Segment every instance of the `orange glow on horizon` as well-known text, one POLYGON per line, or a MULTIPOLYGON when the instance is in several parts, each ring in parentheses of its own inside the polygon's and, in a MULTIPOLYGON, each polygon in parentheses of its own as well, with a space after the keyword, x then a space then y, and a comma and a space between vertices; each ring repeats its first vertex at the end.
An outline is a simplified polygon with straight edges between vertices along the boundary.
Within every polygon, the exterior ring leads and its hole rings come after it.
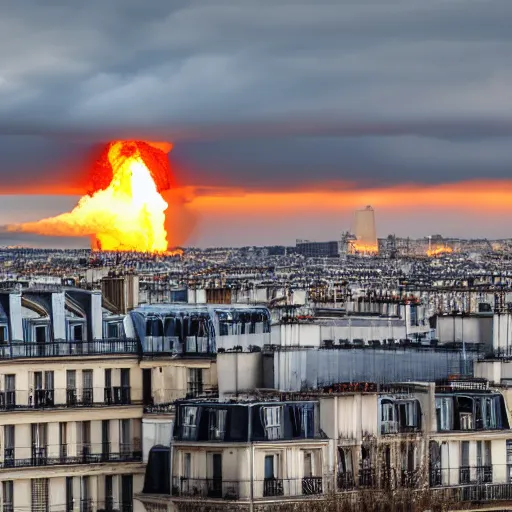
POLYGON ((287 191, 244 191, 239 189, 203 187, 198 194, 194 187, 189 188, 189 206, 195 210, 213 213, 227 213, 250 212, 261 214, 267 212, 296 214, 304 211, 305 204, 311 210, 318 212, 352 211, 364 204, 371 204, 376 209, 407 210, 413 208, 474 210, 476 205, 487 210, 500 211, 512 211, 512 180, 491 180, 487 181, 471 181, 448 184, 426 185, 402 185, 383 188, 315 190, 311 191, 299 189, 287 191))

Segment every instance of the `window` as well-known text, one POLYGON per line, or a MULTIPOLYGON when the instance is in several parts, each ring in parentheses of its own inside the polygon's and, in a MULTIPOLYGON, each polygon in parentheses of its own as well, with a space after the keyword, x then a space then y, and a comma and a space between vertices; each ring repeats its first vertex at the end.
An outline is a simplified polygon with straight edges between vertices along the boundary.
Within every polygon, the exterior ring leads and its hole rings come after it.
POLYGON ((91 452, 91 421, 81 421, 81 430, 82 450, 82 454, 84 458, 89 456, 91 452))
POLYGON ((4 467, 14 467, 15 451, 15 425, 4 425, 4 467))
POLYGON ((510 439, 506 441, 506 451, 507 471, 507 481, 508 483, 512 483, 512 439, 510 439))
POLYGON ((190 406, 184 406, 182 409, 182 439, 196 439, 197 427, 197 416, 198 408, 190 406))
POLYGON ((470 480, 469 453, 469 449, 470 445, 469 441, 461 441, 460 462, 460 484, 469 484, 470 480))
POLYGON ((82 403, 85 405, 92 405, 93 401, 93 370, 82 370, 82 403))
POLYGON ((76 405, 77 398, 76 393, 76 370, 67 370, 66 373, 67 401, 67 405, 76 405))
POLYGON ((114 504, 113 497, 113 476, 111 475, 106 475, 105 478, 105 510, 109 511, 114 509, 113 508, 114 504))
POLYGON ((146 336, 159 337, 163 336, 163 324, 162 320, 158 319, 154 319, 148 318, 146 322, 146 336))
POLYGON ((32 479, 31 493, 32 495, 32 512, 49 512, 48 495, 48 479, 44 478, 38 479, 32 479))
POLYGON ((33 459, 37 462, 44 462, 47 455, 46 451, 47 445, 47 423, 34 423, 31 425, 32 439, 32 453, 33 459))
POLYGON ((350 488, 354 485, 354 481, 352 459, 352 452, 350 448, 346 448, 338 447, 338 487, 341 489, 350 488))
POLYGON ((269 455, 265 455, 264 463, 265 479, 267 480, 276 478, 276 473, 275 460, 276 456, 273 454, 269 455))
POLYGON ((35 339, 36 343, 46 343, 47 339, 47 330, 46 326, 36 326, 35 329, 35 339))
POLYGON ((183 478, 187 479, 191 477, 191 453, 183 453, 183 478))
POLYGON ((268 440, 272 440, 281 439, 282 435, 281 423, 282 413, 282 406, 273 406, 271 407, 262 407, 263 424, 266 432, 266 436, 268 440))
POLYGON ((484 397, 481 402, 482 427, 485 429, 495 429, 501 426, 501 417, 499 422, 497 413, 501 412, 500 407, 499 397, 484 397))
POLYGON ((121 480, 121 512, 131 512, 133 503, 133 479, 132 475, 122 475, 121 480))
POLYGON ((227 411, 219 409, 209 409, 209 440, 224 440, 227 411))
POLYGON ((83 325, 79 324, 76 324, 72 326, 72 341, 76 341, 78 342, 83 341, 83 325))
POLYGON ((420 424, 420 420, 419 405, 418 401, 414 400, 400 400, 398 403, 398 409, 400 428, 406 429, 410 429, 419 428, 420 424))
POLYGON ((130 385, 130 368, 124 368, 120 369, 120 374, 121 386, 125 387, 129 387, 130 385))
POLYGON ((130 454, 131 442, 130 444, 131 438, 131 420, 127 419, 120 420, 120 444, 121 454, 126 455, 130 454))
POLYGON ((398 427, 396 420, 396 413, 394 403, 389 400, 383 400, 381 403, 381 434, 397 433, 398 427))
POLYGON ((74 505, 73 492, 73 477, 66 477, 66 512, 73 512, 74 505))
POLYGON ((304 452, 304 472, 303 476, 307 478, 313 476, 313 460, 312 453, 310 452, 304 452))
POLYGON ((3 501, 3 512, 14 512, 13 491, 13 480, 7 481, 2 481, 3 501))
POLYGON ((188 368, 188 380, 187 393, 191 396, 195 397, 203 393, 203 369, 199 368, 188 368))
POLYGON ((4 379, 5 399, 5 403, 7 408, 14 408, 16 404, 16 374, 8 374, 10 375, 5 375, 4 379))
POLYGON ((90 488, 90 476, 82 476, 81 479, 80 491, 81 507, 83 512, 87 512, 92 511, 92 504, 90 488))
POLYGON ((0 325, 0 343, 4 343, 8 341, 7 330, 7 326, 3 325, 0 325))
POLYGON ((107 338, 119 338, 120 331, 120 327, 119 323, 113 323, 111 322, 106 324, 106 334, 107 338))
POLYGON ((436 397, 435 401, 436 407, 437 427, 438 431, 446 431, 453 430, 453 401, 452 397, 436 397))
POLYGON ((64 460, 67 456, 67 423, 65 422, 60 422, 59 425, 59 437, 60 457, 64 460))

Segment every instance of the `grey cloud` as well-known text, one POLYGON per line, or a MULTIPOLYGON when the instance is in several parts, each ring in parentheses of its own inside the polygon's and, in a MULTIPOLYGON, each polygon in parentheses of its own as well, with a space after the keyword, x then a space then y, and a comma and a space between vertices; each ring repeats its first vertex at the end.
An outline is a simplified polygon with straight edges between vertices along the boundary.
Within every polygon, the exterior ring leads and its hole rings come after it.
POLYGON ((92 0, 78 4, 65 1, 22 1, 0 8, 0 179, 21 184, 56 169, 58 181, 74 168, 61 162, 84 158, 90 145, 108 137, 148 135, 178 141, 171 156, 183 181, 198 184, 233 184, 256 187, 289 186, 315 180, 336 180, 380 184, 408 181, 435 182, 481 177, 506 178, 511 157, 512 74, 508 68, 512 51, 511 0, 466 1, 432 0, 425 2, 406 0, 379 1, 347 0, 340 2, 317 1, 186 1, 92 0))

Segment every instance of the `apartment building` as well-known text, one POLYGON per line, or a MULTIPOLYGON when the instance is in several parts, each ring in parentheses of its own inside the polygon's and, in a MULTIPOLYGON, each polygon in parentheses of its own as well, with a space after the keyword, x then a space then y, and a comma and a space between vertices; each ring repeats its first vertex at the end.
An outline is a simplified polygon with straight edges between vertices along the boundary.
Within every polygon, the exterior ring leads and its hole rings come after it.
POLYGON ((155 310, 143 305, 124 314, 99 292, 51 285, 39 286, 0 291, 0 503, 3 511, 63 512, 142 511, 142 503, 133 501, 133 494, 142 491, 144 473, 142 424, 162 414, 165 421, 174 420, 174 402, 178 399, 214 393, 217 387, 216 352, 219 343, 226 351, 241 343, 264 344, 269 330, 268 313, 264 308, 200 306, 187 305, 184 310, 164 304, 155 310))
MULTIPOLYGON (((331 490, 331 479, 325 477, 329 472, 328 467, 329 441, 320 431, 318 402, 312 401, 285 402, 273 401, 246 401, 235 403, 198 400, 179 401, 176 412, 175 437, 172 454, 171 479, 160 480, 160 471, 150 462, 149 466, 155 473, 147 478, 144 494, 138 496, 150 509, 158 502, 151 493, 172 494, 173 501, 184 505, 196 503, 198 499, 208 502, 241 503, 245 506, 252 504, 275 504, 285 499, 300 500, 323 495, 331 490)), ((160 504, 165 507, 165 498, 160 504)))
POLYGON ((122 332, 122 318, 105 314, 101 307, 101 294, 50 287, 0 294, 0 330, 2 334, 0 349, 0 474, 2 511, 70 511, 133 510, 133 491, 139 488, 143 473, 141 445, 142 391, 136 340, 126 338, 122 332))
POLYGON ((278 510, 284 503, 307 507, 308 500, 325 501, 340 500, 359 511, 368 496, 379 510, 417 510, 413 505, 421 499, 421 510, 472 510, 485 505, 485 510, 502 510, 512 505, 512 434, 507 394, 499 389, 491 389, 485 380, 458 378, 436 383, 412 383, 378 386, 368 383, 347 383, 325 392, 266 394, 258 390, 259 400, 250 401, 226 397, 226 401, 181 401, 177 407, 175 438, 171 446, 156 446, 150 455, 143 492, 135 496, 149 512, 189 510, 200 500, 205 510, 231 510, 235 503, 239 510, 278 510), (397 496, 405 502, 390 505, 389 501, 397 496))

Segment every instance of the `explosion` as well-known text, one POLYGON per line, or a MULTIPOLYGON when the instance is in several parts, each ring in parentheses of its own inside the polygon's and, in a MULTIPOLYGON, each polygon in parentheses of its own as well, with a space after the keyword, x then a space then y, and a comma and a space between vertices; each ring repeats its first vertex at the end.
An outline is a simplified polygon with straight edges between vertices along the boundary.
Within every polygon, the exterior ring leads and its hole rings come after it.
POLYGON ((173 146, 139 141, 116 141, 110 143, 92 170, 89 193, 80 199, 76 207, 70 212, 53 217, 17 225, 8 226, 9 231, 27 232, 50 236, 91 236, 94 240, 92 248, 107 251, 130 251, 160 253, 167 251, 168 244, 165 226, 165 215, 168 205, 160 193, 171 188, 169 163, 166 154, 173 146))
POLYGON ((353 244, 354 251, 355 253, 364 254, 377 254, 378 252, 378 245, 372 244, 367 244, 356 241, 353 244))
POLYGON ((451 247, 439 245, 439 246, 432 247, 426 251, 428 257, 433 257, 438 256, 442 254, 446 254, 451 253, 454 251, 451 247))

